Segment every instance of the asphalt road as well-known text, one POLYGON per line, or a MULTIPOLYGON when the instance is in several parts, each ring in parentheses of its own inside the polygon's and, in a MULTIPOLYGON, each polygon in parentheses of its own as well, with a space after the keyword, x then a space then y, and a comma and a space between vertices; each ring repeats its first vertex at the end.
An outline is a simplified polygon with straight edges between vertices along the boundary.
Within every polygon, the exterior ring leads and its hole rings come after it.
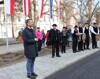
POLYGON ((83 59, 76 63, 75 63, 72 65, 61 70, 60 70, 57 72, 45 78, 46 79, 100 79, 100 51, 99 51, 94 54, 88 57, 83 59))

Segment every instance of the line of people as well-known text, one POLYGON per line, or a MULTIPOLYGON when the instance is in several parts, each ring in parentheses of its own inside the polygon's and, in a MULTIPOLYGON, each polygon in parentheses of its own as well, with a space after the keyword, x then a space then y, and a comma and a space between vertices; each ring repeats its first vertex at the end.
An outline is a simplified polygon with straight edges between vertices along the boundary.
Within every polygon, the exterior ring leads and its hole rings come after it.
POLYGON ((83 51, 87 49, 91 50, 90 49, 89 47, 90 43, 91 41, 92 43, 92 48, 95 49, 93 48, 98 48, 97 43, 97 37, 99 34, 99 28, 98 28, 96 23, 93 23, 91 26, 87 23, 86 22, 83 26, 80 22, 77 26, 76 24, 74 28, 72 31, 73 42, 72 43, 72 49, 74 53, 81 51, 83 51))

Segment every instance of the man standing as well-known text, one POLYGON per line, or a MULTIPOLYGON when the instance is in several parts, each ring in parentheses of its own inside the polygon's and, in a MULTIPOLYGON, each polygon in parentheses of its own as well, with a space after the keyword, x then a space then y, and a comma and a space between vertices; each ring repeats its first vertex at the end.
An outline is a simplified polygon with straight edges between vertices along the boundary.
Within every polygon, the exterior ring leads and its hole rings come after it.
POLYGON ((27 71, 27 77, 29 78, 33 78, 31 77, 36 76, 38 75, 34 73, 34 65, 35 59, 38 55, 38 50, 36 42, 39 40, 37 39, 34 32, 32 28, 33 26, 33 24, 32 19, 27 19, 26 22, 26 27, 23 31, 22 34, 24 46, 24 49, 25 55, 27 59, 27 65, 26 63, 27 71))
POLYGON ((77 51, 78 37, 78 28, 76 24, 73 30, 72 28, 72 47, 73 53, 76 53, 77 51))
POLYGON ((55 52, 57 57, 61 57, 59 54, 59 49, 60 37, 60 32, 57 28, 56 30, 57 25, 55 24, 52 25, 53 27, 54 28, 49 31, 49 34, 48 41, 49 39, 52 46, 52 58, 54 58, 55 54, 55 52))
POLYGON ((63 27, 61 34, 61 51, 62 53, 66 53, 66 51, 67 39, 66 27, 63 27))
POLYGON ((89 49, 90 37, 90 33, 89 24, 87 23, 85 23, 84 30, 84 32, 86 36, 85 38, 85 42, 84 49, 89 49))
POLYGON ((80 33, 78 43, 78 51, 82 51, 83 49, 83 38, 82 40, 83 32, 83 28, 81 23, 79 23, 78 29, 78 33, 80 33))
POLYGON ((96 35, 100 34, 99 33, 99 30, 95 22, 92 27, 91 25, 90 28, 92 40, 92 48, 95 49, 93 48, 98 48, 97 45, 96 35))

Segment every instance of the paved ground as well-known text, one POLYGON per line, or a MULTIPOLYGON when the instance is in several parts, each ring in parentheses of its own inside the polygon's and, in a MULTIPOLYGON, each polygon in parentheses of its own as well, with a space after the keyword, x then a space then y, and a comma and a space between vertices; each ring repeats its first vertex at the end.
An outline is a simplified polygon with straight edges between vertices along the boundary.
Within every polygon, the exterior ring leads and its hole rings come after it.
MULTIPOLYGON (((80 60, 81 59, 91 55, 97 51, 99 51, 100 49, 94 49, 93 51, 93 49, 80 52, 76 53, 76 54, 71 52, 73 51, 70 49, 66 51, 68 53, 62 54, 61 53, 61 58, 56 58, 58 57, 54 58, 51 58, 51 55, 47 55, 40 57, 39 56, 36 60, 35 67, 35 72, 40 76, 38 77, 36 78, 38 79, 43 79, 53 73, 66 67, 67 66, 68 66, 80 60)), ((5 67, 0 69, 0 79, 27 79, 26 74, 26 69, 25 67, 26 63, 24 60, 23 62, 11 65, 12 66, 5 67)), ((100 41, 98 45, 99 47, 100 45, 100 41)), ((15 50, 17 47, 15 48, 14 46, 15 50)))
POLYGON ((20 51, 24 50, 23 49, 23 45, 21 44, 12 44, 14 45, 9 45, 9 50, 7 50, 7 46, 6 45, 0 46, 0 55, 3 54, 10 53, 8 52, 12 53, 20 51))
POLYGON ((63 69, 53 74, 46 78, 44 79, 100 79, 100 51, 98 51, 98 52, 80 61, 68 67, 66 67, 63 69))
MULTIPOLYGON (((15 39, 17 38, 8 38, 8 41, 9 45, 18 44, 22 43, 23 42, 15 39)), ((0 40, 0 46, 2 46, 6 45, 6 40, 7 39, 3 38, 1 39, 0 40)))

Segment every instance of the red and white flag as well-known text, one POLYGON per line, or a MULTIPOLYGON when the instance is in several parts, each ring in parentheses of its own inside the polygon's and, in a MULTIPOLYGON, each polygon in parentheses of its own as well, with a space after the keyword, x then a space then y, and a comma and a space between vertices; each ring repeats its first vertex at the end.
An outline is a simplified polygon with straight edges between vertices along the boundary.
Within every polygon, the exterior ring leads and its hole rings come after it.
POLYGON ((29 16, 30 14, 30 6, 31 4, 30 0, 23 0, 23 11, 25 16, 29 16))
POLYGON ((4 9, 6 14, 9 14, 14 15, 15 11, 14 8, 15 4, 15 0, 4 0, 4 9))
POLYGON ((60 20, 62 20, 61 11, 62 6, 61 5, 62 0, 58 0, 58 15, 60 20))
POLYGON ((38 6, 38 8, 39 18, 42 18, 44 13, 44 0, 37 0, 38 6))

